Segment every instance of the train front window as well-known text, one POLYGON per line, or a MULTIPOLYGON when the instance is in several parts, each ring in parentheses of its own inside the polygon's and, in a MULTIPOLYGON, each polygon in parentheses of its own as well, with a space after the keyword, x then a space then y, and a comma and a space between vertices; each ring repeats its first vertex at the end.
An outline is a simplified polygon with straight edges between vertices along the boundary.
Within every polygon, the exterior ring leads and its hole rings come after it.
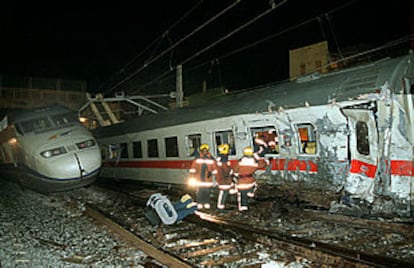
POLYGON ((40 117, 34 119, 23 121, 19 123, 24 133, 27 133, 35 131, 39 132, 42 131, 49 129, 51 126, 50 122, 49 122, 47 117, 40 117))
POLYGON ((53 115, 51 117, 53 123, 57 126, 64 126, 74 124, 74 123, 78 123, 79 121, 77 117, 74 113, 68 112, 69 113, 64 113, 53 115))
POLYGON ((221 144, 228 144, 230 148, 229 153, 229 155, 234 155, 236 154, 235 141, 233 133, 231 130, 217 132, 215 132, 216 152, 218 154, 219 154, 218 150, 218 146, 221 144))

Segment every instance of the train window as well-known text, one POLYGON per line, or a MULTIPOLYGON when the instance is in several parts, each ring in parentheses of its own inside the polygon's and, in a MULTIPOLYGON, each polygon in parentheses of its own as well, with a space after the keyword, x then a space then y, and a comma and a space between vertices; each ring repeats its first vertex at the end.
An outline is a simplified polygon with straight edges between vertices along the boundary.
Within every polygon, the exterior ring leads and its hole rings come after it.
POLYGON ((20 122, 20 125, 23 130, 24 134, 25 133, 36 131, 41 131, 47 129, 51 127, 51 125, 47 118, 48 117, 40 117, 34 119, 20 122))
POLYGON ((107 145, 103 144, 100 145, 101 156, 102 160, 105 160, 109 158, 109 153, 107 149, 107 145), (108 152, 108 154, 106 153, 108 152))
POLYGON ((186 135, 185 138, 186 142, 186 146, 187 156, 194 156, 201 144, 201 134, 192 134, 190 135, 186 135))
POLYGON ((300 124, 296 125, 299 136, 300 146, 300 153, 305 154, 316 154, 317 150, 316 130, 315 129, 313 125, 308 123, 303 123, 305 124, 300 124))
POLYGON ((120 146, 120 158, 123 159, 128 159, 128 152, 127 143, 121 143, 120 146))
POLYGON ((120 155, 119 152, 120 154, 120 149, 118 145, 114 144, 110 144, 108 147, 108 155, 109 159, 119 159, 120 155))
POLYGON ((74 113, 70 112, 66 113, 65 113, 54 115, 52 115, 51 118, 54 124, 58 126, 67 125, 71 125, 71 124, 79 122, 78 118, 77 117, 74 113))
POLYGON ((159 157, 158 146, 158 144, 157 139, 149 139, 151 140, 147 140, 147 143, 148 157, 152 158, 157 157, 159 157))
POLYGON ((169 138, 165 138, 165 146, 166 156, 169 157, 178 157, 178 142, 177 137, 167 137, 169 138))
POLYGON ((370 154, 369 141, 368 136, 369 138, 368 126, 365 122, 359 121, 356 124, 357 145, 357 149, 360 154, 364 155, 368 155, 370 154))
POLYGON ((218 145, 226 143, 230 146, 229 155, 235 155, 236 153, 235 141, 234 136, 232 130, 226 130, 228 131, 224 131, 216 132, 215 134, 216 150, 216 154, 219 154, 218 149, 218 145))
POLYGON ((138 142, 133 142, 133 157, 136 158, 141 158, 143 157, 142 152, 142 142, 140 141, 136 141, 138 142))
POLYGON ((273 126, 265 126, 261 127, 255 127, 250 129, 252 138, 252 142, 255 153, 260 151, 260 155, 262 156, 265 154, 278 154, 279 152, 279 141, 278 134, 275 127, 273 126))

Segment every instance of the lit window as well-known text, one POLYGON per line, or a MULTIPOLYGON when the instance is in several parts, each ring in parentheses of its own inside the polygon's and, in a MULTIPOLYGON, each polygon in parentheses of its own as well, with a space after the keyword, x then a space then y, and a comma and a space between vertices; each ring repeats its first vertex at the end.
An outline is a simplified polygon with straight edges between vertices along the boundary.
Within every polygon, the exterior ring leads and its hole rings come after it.
POLYGON ((275 127, 273 126, 265 126, 261 127, 255 127, 250 129, 251 131, 252 141, 253 147, 255 152, 259 152, 260 157, 265 155, 263 154, 279 154, 279 138, 278 133, 275 127))
POLYGON ((194 156, 201 144, 201 134, 192 134, 185 137, 186 142, 186 146, 187 156, 194 156))
POLYGON ((300 153, 305 154, 316 154, 317 150, 316 130, 315 129, 313 125, 308 123, 304 123, 306 124, 298 124, 297 127, 298 132, 299 136, 300 146, 300 153))
POLYGON ((218 150, 218 146, 225 143, 229 145, 230 149, 229 151, 229 155, 235 155, 236 153, 235 141, 233 133, 231 130, 217 132, 215 132, 216 152, 218 154, 219 154, 218 150))

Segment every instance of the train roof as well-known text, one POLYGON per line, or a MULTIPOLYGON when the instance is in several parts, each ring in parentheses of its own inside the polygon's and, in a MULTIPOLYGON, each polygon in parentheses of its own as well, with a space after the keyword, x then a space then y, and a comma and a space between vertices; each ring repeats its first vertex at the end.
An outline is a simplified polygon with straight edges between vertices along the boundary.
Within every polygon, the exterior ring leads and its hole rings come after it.
POLYGON ((39 117, 40 116, 48 116, 52 114, 67 112, 71 112, 71 110, 61 105, 54 105, 50 106, 32 109, 24 109, 8 110, 7 113, 8 119, 10 123, 23 120, 28 120, 39 117))
POLYGON ((387 58, 371 63, 352 68, 344 69, 324 74, 315 73, 292 81, 270 84, 250 90, 224 95, 212 100, 206 105, 176 109, 156 114, 145 115, 131 119, 126 122, 106 127, 99 128, 93 131, 97 138, 120 135, 126 133, 153 129, 205 120, 242 114, 267 112, 271 106, 275 111, 279 106, 286 109, 304 106, 306 102, 310 105, 321 105, 326 104, 333 100, 337 102, 349 100, 363 94, 375 92, 388 81, 393 89, 401 85, 403 74, 407 71, 407 67, 412 62, 414 55, 411 54, 396 58, 387 58))

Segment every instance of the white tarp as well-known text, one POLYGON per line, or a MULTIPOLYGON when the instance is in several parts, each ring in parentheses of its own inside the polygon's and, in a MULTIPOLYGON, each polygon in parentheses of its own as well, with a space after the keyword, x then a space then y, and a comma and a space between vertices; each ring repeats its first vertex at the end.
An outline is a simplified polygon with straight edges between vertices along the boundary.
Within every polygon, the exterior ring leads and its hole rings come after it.
POLYGON ((1 131, 7 128, 8 124, 8 118, 6 115, 0 122, 0 131, 1 131))

